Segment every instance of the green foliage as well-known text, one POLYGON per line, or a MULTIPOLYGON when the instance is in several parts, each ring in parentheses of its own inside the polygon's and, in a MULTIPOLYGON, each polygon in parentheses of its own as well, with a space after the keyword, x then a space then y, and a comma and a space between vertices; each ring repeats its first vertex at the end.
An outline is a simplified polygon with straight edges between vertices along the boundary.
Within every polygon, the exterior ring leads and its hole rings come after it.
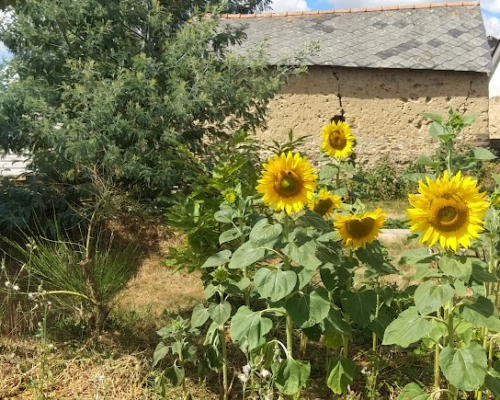
MULTIPOLYGON (((62 231, 58 230, 57 240, 52 240, 40 235, 26 236, 23 241, 15 241, 3 236, 2 241, 6 247, 4 251, 7 259, 17 264, 19 269, 26 271, 21 284, 23 292, 30 293, 33 298, 38 296, 49 297, 54 304, 58 314, 72 316, 80 319, 90 330, 98 333, 102 329, 112 307, 114 298, 137 271, 139 252, 135 243, 120 246, 113 243, 113 237, 106 238, 103 232, 97 234, 94 240, 86 239, 84 244, 72 240, 62 231)), ((88 235, 94 234, 89 231, 88 235)))
MULTIPOLYGON (((184 148, 196 155, 203 154, 202 138, 227 137, 227 132, 250 131, 263 124, 268 102, 281 87, 286 77, 294 68, 282 67, 268 70, 263 51, 257 50, 246 58, 229 53, 230 46, 243 40, 245 34, 240 30, 220 25, 219 13, 229 10, 212 2, 199 1, 167 3, 159 0, 148 2, 137 0, 117 1, 86 0, 77 2, 66 0, 57 2, 28 0, 24 6, 16 10, 16 16, 0 36, 14 54, 2 76, 4 82, 9 82, 0 94, 0 147, 14 152, 27 151, 32 154, 32 167, 40 176, 68 187, 93 184, 94 176, 142 200, 153 199, 160 195, 168 196, 173 186, 182 183, 189 159, 184 148), (207 11, 211 12, 211 18, 204 17, 207 11)), ((252 0, 247 2, 229 2, 228 8, 250 11, 268 5, 267 1, 252 0)))

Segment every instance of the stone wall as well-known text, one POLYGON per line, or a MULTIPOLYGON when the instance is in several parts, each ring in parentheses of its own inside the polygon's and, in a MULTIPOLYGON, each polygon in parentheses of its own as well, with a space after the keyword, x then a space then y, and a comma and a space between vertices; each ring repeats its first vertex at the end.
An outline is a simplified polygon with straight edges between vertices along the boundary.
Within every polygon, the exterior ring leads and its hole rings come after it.
POLYGON ((500 97, 490 97, 489 116, 489 126, 490 138, 496 140, 500 140, 500 97))
POLYGON ((293 129, 295 137, 311 135, 305 150, 312 159, 319 150, 321 127, 341 112, 340 99, 344 110, 346 122, 350 124, 358 143, 356 149, 359 162, 371 164, 387 155, 397 165, 416 159, 421 154, 433 154, 438 144, 428 135, 429 121, 418 113, 429 112, 445 114, 450 106, 468 113, 481 113, 474 125, 465 131, 460 141, 473 145, 487 146, 489 141, 488 130, 488 78, 485 74, 465 72, 368 69, 364 68, 310 67, 308 73, 292 78, 282 91, 270 104, 267 130, 257 131, 257 137, 265 143, 273 140, 286 141, 288 129, 293 129))

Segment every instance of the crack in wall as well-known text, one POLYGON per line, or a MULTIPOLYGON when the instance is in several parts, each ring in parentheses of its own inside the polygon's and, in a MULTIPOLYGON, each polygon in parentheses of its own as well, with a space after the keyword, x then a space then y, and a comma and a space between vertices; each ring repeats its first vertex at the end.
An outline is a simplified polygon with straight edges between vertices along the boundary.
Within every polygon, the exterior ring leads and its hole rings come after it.
POLYGON ((469 86, 466 97, 465 97, 464 101, 458 109, 463 108, 463 111, 461 112, 466 113, 467 111, 467 103, 472 92, 473 82, 473 78, 472 73, 469 72, 468 74, 469 78, 469 86))
POLYGON ((331 122, 336 121, 334 122, 338 122, 340 121, 345 122, 344 111, 342 101, 342 97, 340 92, 341 90, 341 82, 339 77, 334 68, 331 68, 332 74, 336 80, 337 82, 337 87, 336 94, 338 98, 341 112, 340 115, 335 115, 331 118, 331 122))

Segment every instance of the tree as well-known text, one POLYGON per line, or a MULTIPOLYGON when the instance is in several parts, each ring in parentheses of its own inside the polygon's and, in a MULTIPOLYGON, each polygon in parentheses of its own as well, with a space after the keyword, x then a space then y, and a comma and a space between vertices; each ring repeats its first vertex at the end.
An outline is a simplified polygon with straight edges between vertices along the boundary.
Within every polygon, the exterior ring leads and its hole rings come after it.
MULTIPOLYGON (((183 172, 177 147, 180 143, 195 152, 200 152, 202 138, 220 138, 239 130, 250 131, 263 124, 267 103, 281 87, 289 71, 285 68, 268 69, 261 48, 246 57, 236 56, 229 51, 229 46, 244 40, 244 31, 219 24, 219 13, 228 9, 202 0, 185 1, 135 0, 27 0, 25 5, 17 10, 12 22, 0 35, 13 54, 3 79, 10 82, 0 94, 0 145, 3 149, 16 152, 27 151, 32 155, 32 165, 39 173, 60 183, 90 187, 97 176, 101 182, 109 182, 142 197, 151 198, 168 193, 173 185, 180 184, 183 172)), ((252 0, 243 2, 248 9, 265 6, 269 2, 252 0)), ((242 2, 236 0, 227 6, 240 7, 242 2)))

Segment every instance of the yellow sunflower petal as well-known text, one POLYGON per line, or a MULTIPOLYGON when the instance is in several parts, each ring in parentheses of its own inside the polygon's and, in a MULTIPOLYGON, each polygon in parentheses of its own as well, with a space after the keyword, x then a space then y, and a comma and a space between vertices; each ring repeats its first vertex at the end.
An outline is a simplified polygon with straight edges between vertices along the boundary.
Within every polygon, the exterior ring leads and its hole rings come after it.
POLYGON ((356 248, 361 247, 365 247, 367 243, 371 243, 377 238, 384 223, 386 215, 380 208, 372 212, 368 212, 361 214, 346 216, 337 216, 334 225, 337 228, 342 239, 342 243, 347 247, 351 247, 356 248))
POLYGON ((462 178, 461 170, 451 178, 447 171, 433 182, 428 176, 425 184, 422 179, 419 183, 419 195, 409 195, 410 205, 414 207, 407 210, 407 215, 410 220, 409 224, 411 232, 422 232, 420 242, 425 243, 429 246, 439 243, 442 248, 458 251, 461 246, 465 248, 470 247, 471 240, 476 239, 483 230, 484 223, 483 219, 487 211, 489 204, 486 200, 486 194, 479 191, 481 187, 470 177, 462 178))
POLYGON ((297 153, 288 152, 287 154, 280 154, 268 159, 267 164, 263 164, 262 178, 258 180, 257 191, 262 194, 264 203, 278 211, 284 210, 287 213, 298 212, 307 205, 312 197, 317 185, 317 176, 314 170, 309 163, 306 157, 302 157, 297 153))

